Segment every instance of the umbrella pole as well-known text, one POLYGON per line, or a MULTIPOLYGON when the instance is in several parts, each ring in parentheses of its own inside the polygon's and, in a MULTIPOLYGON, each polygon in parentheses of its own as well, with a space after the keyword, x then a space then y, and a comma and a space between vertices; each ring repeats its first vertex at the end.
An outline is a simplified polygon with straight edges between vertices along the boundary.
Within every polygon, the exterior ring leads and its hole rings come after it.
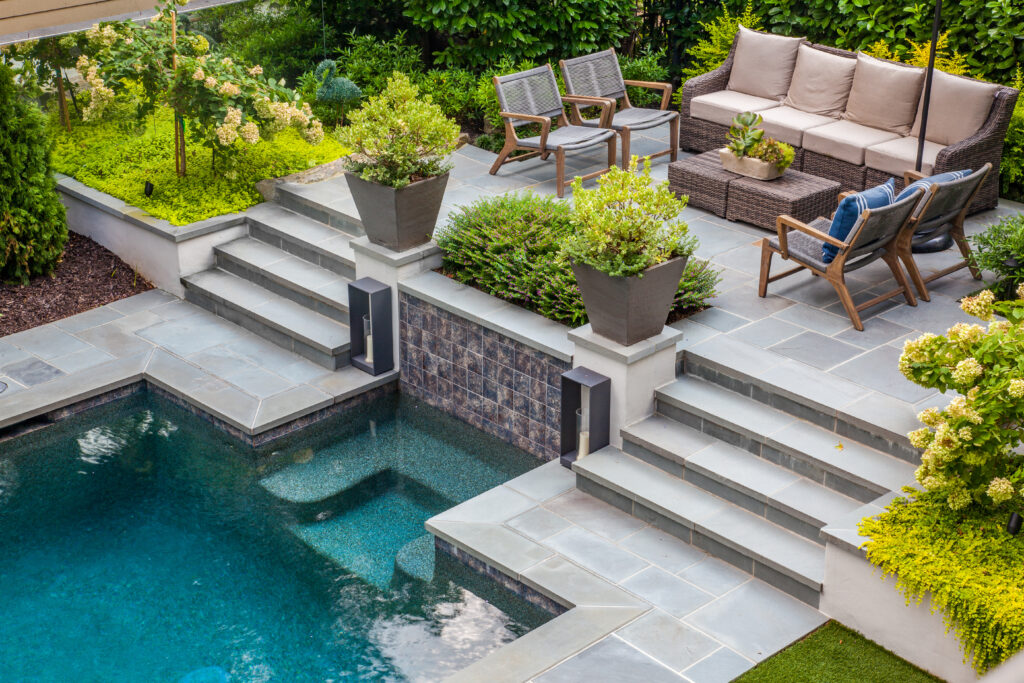
MULTIPOLYGON (((942 5, 942 0, 936 0, 930 52, 925 82, 917 153, 915 170, 920 172, 922 168, 933 76, 935 65, 941 19, 942 5)), ((947 233, 941 237, 925 241, 912 247, 913 253, 931 253, 945 250, 952 246, 952 239, 947 233)))

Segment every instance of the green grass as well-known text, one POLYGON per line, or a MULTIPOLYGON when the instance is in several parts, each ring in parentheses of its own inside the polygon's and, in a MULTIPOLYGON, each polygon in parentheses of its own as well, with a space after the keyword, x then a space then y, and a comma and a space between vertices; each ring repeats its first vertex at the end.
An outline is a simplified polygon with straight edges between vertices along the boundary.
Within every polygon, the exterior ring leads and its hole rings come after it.
POLYGON ((210 217, 241 211, 262 201, 254 186, 258 180, 282 176, 335 160, 347 152, 330 134, 317 146, 310 145, 293 129, 286 129, 270 140, 262 140, 252 147, 238 140, 240 154, 234 163, 219 162, 217 169, 212 169, 210 149, 191 142, 187 148, 187 176, 180 179, 175 172, 172 113, 164 107, 141 126, 129 115, 88 123, 76 121, 70 134, 59 128, 54 133, 56 143, 52 160, 56 170, 176 225, 183 225, 210 217), (143 195, 146 180, 154 184, 152 197, 143 195))
POLYGON ((736 679, 735 683, 932 683, 940 680, 917 668, 859 634, 833 621, 770 658, 736 679))

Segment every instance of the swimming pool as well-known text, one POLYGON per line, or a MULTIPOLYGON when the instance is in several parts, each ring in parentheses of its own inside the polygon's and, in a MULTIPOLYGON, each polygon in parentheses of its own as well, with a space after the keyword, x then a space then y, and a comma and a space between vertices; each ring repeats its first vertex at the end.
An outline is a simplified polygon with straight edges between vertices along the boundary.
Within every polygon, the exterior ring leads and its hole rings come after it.
POLYGON ((233 440, 200 419, 159 398, 142 393, 0 445, 0 681, 217 681, 258 681, 439 680, 550 618, 441 555, 435 565, 433 544, 422 528, 426 518, 535 466, 534 458, 421 404, 396 397, 325 422, 256 452, 233 440))

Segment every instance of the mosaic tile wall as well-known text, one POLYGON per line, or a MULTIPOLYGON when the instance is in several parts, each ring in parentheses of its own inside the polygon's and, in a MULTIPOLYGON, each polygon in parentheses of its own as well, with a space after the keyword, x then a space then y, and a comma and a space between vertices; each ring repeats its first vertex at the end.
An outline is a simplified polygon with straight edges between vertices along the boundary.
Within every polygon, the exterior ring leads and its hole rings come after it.
POLYGON ((561 396, 560 375, 571 367, 570 363, 560 360, 406 293, 400 293, 400 328, 401 390, 545 460, 558 457, 561 396))

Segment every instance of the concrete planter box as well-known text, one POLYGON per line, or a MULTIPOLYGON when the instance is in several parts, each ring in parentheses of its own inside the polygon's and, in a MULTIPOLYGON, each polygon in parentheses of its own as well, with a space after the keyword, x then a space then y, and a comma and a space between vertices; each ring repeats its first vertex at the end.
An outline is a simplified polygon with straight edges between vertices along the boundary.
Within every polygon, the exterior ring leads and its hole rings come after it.
POLYGON ((641 276, 613 277, 584 264, 574 263, 572 267, 594 332, 624 346, 628 346, 657 335, 662 332, 688 258, 676 257, 646 270, 641 276))
POLYGON ((775 165, 762 160, 749 157, 738 157, 727 149, 723 148, 719 152, 723 168, 728 171, 745 176, 760 180, 772 180, 781 176, 784 172, 775 165))
POLYGON ((399 189, 366 181, 351 173, 347 173, 346 178, 367 236, 371 242, 395 251, 403 251, 426 243, 431 239, 437 220, 449 175, 445 174, 416 182, 399 189))
POLYGON ((879 569, 867 561, 862 551, 830 540, 826 547, 824 586, 819 607, 821 612, 855 630, 915 665, 950 683, 968 683, 979 680, 970 665, 963 663, 963 653, 955 632, 946 633, 941 612, 931 613, 929 597, 920 603, 907 605, 904 595, 896 589, 896 579, 890 576, 881 581, 879 569))
POLYGON ((67 211, 68 226, 71 231, 89 237, 118 256, 156 286, 178 296, 185 295, 180 278, 212 267, 214 262, 213 246, 244 236, 248 230, 244 213, 216 217, 181 226, 171 225, 168 221, 156 218, 142 210, 66 176, 58 176, 58 188, 67 211))

